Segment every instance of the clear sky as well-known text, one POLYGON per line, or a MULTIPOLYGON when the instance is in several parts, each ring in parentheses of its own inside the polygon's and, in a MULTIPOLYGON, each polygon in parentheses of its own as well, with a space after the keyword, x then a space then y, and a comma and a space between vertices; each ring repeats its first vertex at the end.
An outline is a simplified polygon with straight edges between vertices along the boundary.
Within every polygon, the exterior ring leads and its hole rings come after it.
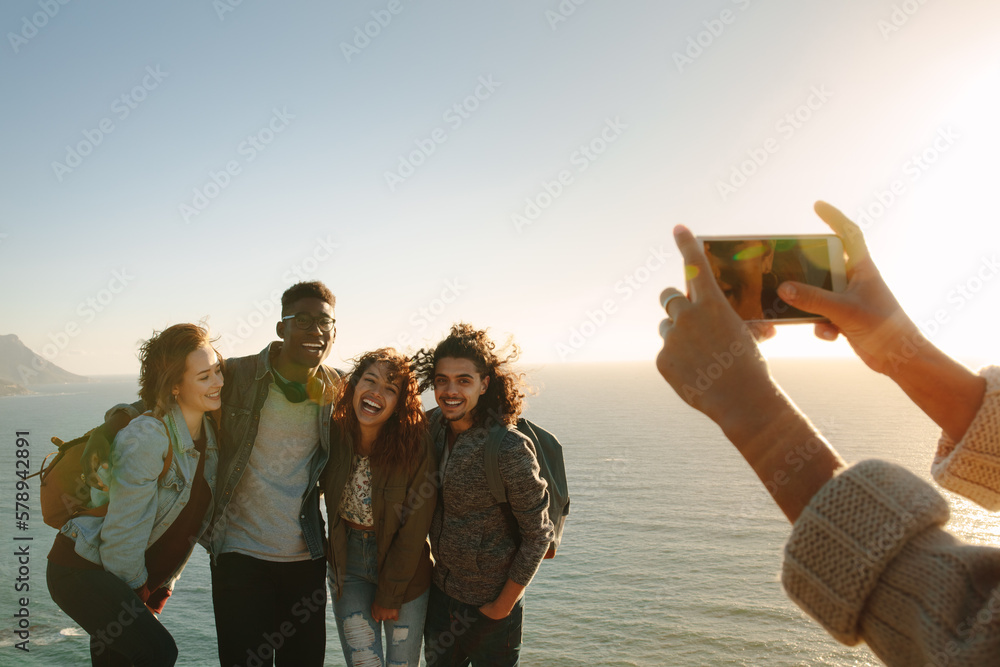
MULTIPOLYGON (((946 351, 966 359, 997 359, 1000 233, 995 205, 1000 155, 1000 4, 982 1, 801 0, 456 2, 397 0, 280 3, 251 0, 99 3, 11 0, 0 5, 3 151, 0 160, 0 327, 68 370, 87 375, 136 372, 136 342, 165 325, 208 317, 227 354, 253 354, 273 337, 274 296, 302 276, 324 280, 337 295, 338 336, 332 363, 383 344, 411 347, 435 343, 454 320, 489 327, 498 338, 514 333, 529 363, 653 358, 659 346, 657 294, 683 276, 669 230, 682 221, 701 234, 825 232, 810 206, 823 198, 856 217, 864 210, 872 253, 905 307, 946 351)), ((844 354, 847 347, 811 341, 811 327, 787 327, 764 346, 767 355, 844 354)))

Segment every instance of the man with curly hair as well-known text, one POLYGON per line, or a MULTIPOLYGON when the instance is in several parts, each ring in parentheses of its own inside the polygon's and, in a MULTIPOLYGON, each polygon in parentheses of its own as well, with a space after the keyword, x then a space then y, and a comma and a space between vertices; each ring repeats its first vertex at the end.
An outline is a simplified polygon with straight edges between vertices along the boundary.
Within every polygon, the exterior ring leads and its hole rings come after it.
POLYGON ((523 403, 523 375, 508 368, 519 354, 516 345, 505 358, 498 355, 486 332, 460 322, 432 351, 421 351, 415 359, 423 390, 432 386, 440 412, 431 419, 439 461, 440 495, 429 533, 435 562, 425 628, 425 655, 428 666, 483 666, 512 667, 519 665, 525 591, 552 541, 553 527, 548 515, 548 494, 529 440, 508 426, 516 424, 523 403), (491 429, 504 429, 498 458, 500 475, 506 489, 508 503, 500 504, 492 495, 486 478, 484 450, 491 429))

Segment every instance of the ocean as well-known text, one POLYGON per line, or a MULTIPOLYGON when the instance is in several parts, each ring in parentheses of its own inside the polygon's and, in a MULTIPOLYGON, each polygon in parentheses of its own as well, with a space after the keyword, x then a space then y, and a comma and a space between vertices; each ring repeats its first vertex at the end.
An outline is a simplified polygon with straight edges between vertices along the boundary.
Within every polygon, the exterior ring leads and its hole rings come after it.
MULTIPOLYGON (((526 416, 555 433, 563 443, 572 502, 563 542, 556 559, 543 562, 527 593, 522 664, 557 667, 750 665, 787 666, 863 666, 880 664, 865 646, 840 646, 784 596, 780 583, 781 553, 790 527, 752 472, 714 424, 682 402, 656 372, 653 362, 525 367, 538 394, 529 397, 526 416)), ((135 378, 110 378, 90 384, 40 387, 38 395, 0 398, 0 537, 0 665, 88 665, 88 637, 50 601, 45 584, 45 558, 55 533, 41 522, 36 479, 30 488, 28 530, 15 528, 15 432, 28 431, 31 471, 38 469, 54 435, 68 440, 100 421, 107 406, 135 396, 135 378), (25 596, 30 620, 29 653, 16 649, 16 617, 25 596), (30 546, 30 562, 21 571, 13 550, 24 543, 30 546)), ((773 374, 849 462, 876 457, 895 461, 927 480, 938 430, 892 383, 854 361, 777 360, 772 363, 773 374)), ((179 665, 217 665, 207 553, 198 547, 161 618, 179 644, 179 665)), ((946 492, 953 509, 950 529, 968 541, 1000 546, 1000 521, 970 502, 946 492)), ((344 665, 332 612, 328 611, 327 665, 344 665)))

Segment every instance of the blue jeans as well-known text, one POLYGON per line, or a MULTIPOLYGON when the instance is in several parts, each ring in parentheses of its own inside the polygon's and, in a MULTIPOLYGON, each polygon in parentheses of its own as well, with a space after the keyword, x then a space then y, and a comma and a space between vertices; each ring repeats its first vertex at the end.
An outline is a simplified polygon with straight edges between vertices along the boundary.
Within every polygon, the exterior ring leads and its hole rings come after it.
POLYGON ((425 627, 425 659, 428 667, 467 667, 471 664, 475 667, 518 667, 523 625, 524 597, 520 599, 506 618, 497 620, 490 619, 479 612, 478 606, 464 603, 449 596, 432 584, 425 627))
POLYGON ((374 531, 361 531, 347 527, 347 561, 342 594, 338 599, 335 584, 331 578, 330 584, 336 621, 341 644, 348 667, 362 667, 370 664, 418 667, 423 630, 429 592, 401 605, 398 620, 376 623, 371 616, 371 606, 374 601, 378 582, 376 537, 374 531), (386 639, 383 652, 382 625, 386 639), (379 662, 372 662, 377 655, 379 662))

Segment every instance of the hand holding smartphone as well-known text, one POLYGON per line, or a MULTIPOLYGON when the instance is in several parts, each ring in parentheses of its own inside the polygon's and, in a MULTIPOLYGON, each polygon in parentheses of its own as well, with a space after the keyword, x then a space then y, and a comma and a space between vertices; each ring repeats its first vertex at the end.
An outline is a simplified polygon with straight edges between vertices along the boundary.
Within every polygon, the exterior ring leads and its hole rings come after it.
POLYGON ((791 280, 842 293, 846 287, 846 271, 842 241, 834 235, 781 236, 721 236, 699 237, 717 282, 733 308, 744 320, 776 323, 827 322, 826 318, 794 308, 779 298, 776 289, 783 282, 791 280))

